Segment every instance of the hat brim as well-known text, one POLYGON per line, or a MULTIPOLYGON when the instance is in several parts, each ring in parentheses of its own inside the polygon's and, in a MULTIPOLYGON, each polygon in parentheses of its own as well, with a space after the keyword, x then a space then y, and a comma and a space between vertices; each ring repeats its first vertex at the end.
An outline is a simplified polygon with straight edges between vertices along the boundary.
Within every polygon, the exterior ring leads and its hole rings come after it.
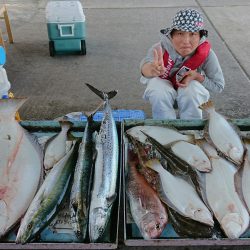
MULTIPOLYGON (((185 30, 182 30, 176 27, 170 27, 172 28, 168 28, 162 29, 160 30, 160 34, 161 32, 162 34, 167 36, 170 35, 170 34, 174 29, 177 30, 185 31, 186 32, 185 30)), ((205 36, 207 37, 208 31, 204 29, 200 29, 202 30, 198 30, 197 32, 204 31, 205 36)))

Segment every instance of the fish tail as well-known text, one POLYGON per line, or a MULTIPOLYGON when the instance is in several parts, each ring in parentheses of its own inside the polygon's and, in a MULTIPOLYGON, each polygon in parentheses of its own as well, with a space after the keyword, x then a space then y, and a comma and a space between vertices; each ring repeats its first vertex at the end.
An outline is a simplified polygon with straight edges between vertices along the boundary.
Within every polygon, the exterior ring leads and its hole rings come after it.
POLYGON ((199 108, 203 110, 207 110, 214 109, 214 104, 212 100, 210 100, 200 105, 199 108))
POLYGON ((101 107, 101 105, 102 107, 104 103, 102 100, 101 102, 97 107, 95 110, 91 111, 83 111, 83 113, 87 118, 89 122, 92 121, 95 114, 101 107))
POLYGON ((15 117, 15 115, 18 110, 24 103, 27 99, 26 97, 22 98, 18 98, 4 99, 0 99, 0 121, 3 116, 6 117, 10 118, 15 117))
POLYGON ((72 122, 68 120, 62 119, 64 120, 60 120, 59 122, 62 128, 62 129, 67 131, 73 126, 73 122, 72 122))
POLYGON ((159 173, 162 169, 163 168, 158 159, 150 159, 152 160, 148 160, 146 164, 146 166, 159 173))
POLYGON ((115 90, 108 92, 101 91, 97 89, 91 85, 87 83, 86 84, 90 90, 91 90, 103 100, 105 101, 108 100, 112 99, 118 92, 119 91, 115 90))

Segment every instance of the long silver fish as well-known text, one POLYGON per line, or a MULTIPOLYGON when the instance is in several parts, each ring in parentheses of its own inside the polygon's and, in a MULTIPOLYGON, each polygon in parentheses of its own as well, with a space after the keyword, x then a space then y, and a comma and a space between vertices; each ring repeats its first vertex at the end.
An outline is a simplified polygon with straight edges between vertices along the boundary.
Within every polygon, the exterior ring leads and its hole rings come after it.
POLYGON ((66 121, 63 120, 59 122, 61 126, 61 130, 60 133, 59 133, 48 140, 45 146, 44 163, 45 170, 50 170, 66 153, 66 149, 67 133, 73 124, 72 122, 66 120, 66 121))
POLYGON ((241 139, 237 132, 229 122, 220 114, 216 112, 212 101, 207 101, 209 102, 204 103, 199 107, 204 110, 205 110, 209 113, 208 132, 209 138, 206 135, 206 139, 210 138, 215 147, 226 157, 234 163, 239 165, 243 162, 244 152, 245 150, 241 139))
POLYGON ((93 117, 96 112, 100 107, 99 105, 96 110, 90 113, 84 113, 87 117, 87 122, 85 128, 83 137, 79 147, 78 153, 78 157, 75 169, 73 183, 71 191, 70 200, 70 205, 71 221, 72 227, 76 235, 79 239, 84 240, 86 237, 88 226, 89 211, 90 201, 90 190, 92 181, 93 163, 94 163, 93 158, 94 145, 92 136, 94 131, 93 117))
POLYGON ((23 219, 22 219, 20 227, 17 234, 16 243, 20 243, 24 244, 30 241, 41 231, 46 227, 56 214, 61 203, 64 197, 68 187, 69 182, 74 170, 76 157, 76 144, 74 141, 71 148, 61 160, 57 162, 49 173, 46 177, 43 183, 29 207, 23 219))
POLYGON ((205 179, 203 186, 203 190, 205 191, 206 199, 216 218, 220 224, 221 228, 229 238, 234 239, 240 237, 244 232, 247 228, 249 224, 249 215, 247 210, 239 196, 236 191, 234 179, 236 172, 236 167, 230 162, 226 160, 218 155, 216 149, 207 143, 205 141, 201 146, 210 158, 212 165, 213 170, 211 172, 204 175, 205 179))
POLYGON ((0 238, 10 230, 12 226, 16 224, 23 215, 34 197, 38 187, 42 174, 42 152, 40 146, 30 134, 24 129, 23 129, 15 119, 15 113, 22 105, 26 100, 26 98, 16 98, 10 99, 0 100, 0 238))
POLYGON ((112 115, 112 111, 109 103, 109 99, 113 97, 117 94, 117 91, 113 91, 106 93, 98 90, 91 85, 87 84, 90 89, 105 101, 104 108, 104 115, 101 123, 100 130, 95 139, 96 150, 97 154, 95 165, 93 185, 92 191, 90 208, 89 217, 89 236, 91 242, 95 242, 99 241, 104 234, 105 230, 110 219, 111 211, 115 200, 117 196, 117 191, 118 161, 118 138, 116 124, 114 119, 112 115))

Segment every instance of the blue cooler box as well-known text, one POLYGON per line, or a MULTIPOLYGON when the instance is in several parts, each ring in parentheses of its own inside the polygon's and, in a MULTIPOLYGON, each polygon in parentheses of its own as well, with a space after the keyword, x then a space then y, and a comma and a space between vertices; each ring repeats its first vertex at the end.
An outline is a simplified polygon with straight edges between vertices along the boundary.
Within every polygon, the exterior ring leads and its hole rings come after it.
POLYGON ((81 3, 78 1, 49 1, 46 6, 46 17, 48 34, 49 40, 49 44, 50 56, 54 56, 55 54, 74 53, 78 53, 84 55, 86 54, 86 45, 85 40, 86 36, 85 19, 81 3))

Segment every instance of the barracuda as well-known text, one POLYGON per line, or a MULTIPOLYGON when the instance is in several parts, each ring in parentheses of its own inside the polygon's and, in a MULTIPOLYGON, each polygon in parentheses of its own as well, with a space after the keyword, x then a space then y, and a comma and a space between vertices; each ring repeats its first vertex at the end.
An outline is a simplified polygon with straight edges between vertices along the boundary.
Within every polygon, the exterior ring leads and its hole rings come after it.
POLYGON ((99 133, 95 137, 96 152, 97 154, 95 164, 94 176, 90 207, 89 218, 89 236, 91 242, 98 242, 103 236, 109 222, 112 209, 115 200, 117 195, 116 191, 118 170, 118 138, 116 126, 114 119, 112 115, 112 111, 109 102, 109 100, 117 94, 117 91, 113 91, 106 93, 98 90, 91 85, 87 84, 88 87, 95 93, 104 100, 104 115, 101 124, 99 133))

